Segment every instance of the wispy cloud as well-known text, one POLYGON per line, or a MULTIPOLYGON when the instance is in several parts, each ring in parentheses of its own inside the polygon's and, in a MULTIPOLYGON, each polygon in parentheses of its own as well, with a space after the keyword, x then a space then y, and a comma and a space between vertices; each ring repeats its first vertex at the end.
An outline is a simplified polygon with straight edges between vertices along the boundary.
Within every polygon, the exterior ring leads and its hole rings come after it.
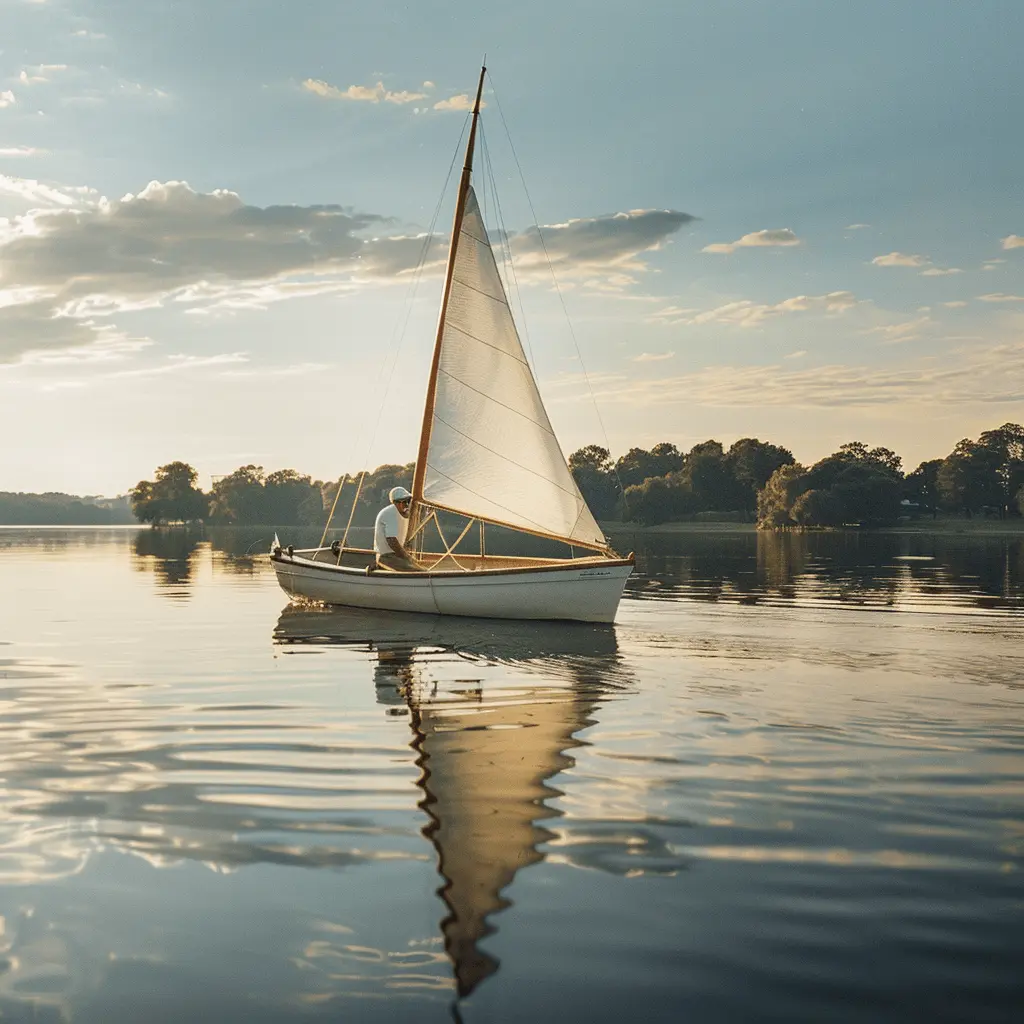
POLYGON ((397 91, 388 90, 380 80, 374 86, 351 85, 343 89, 321 80, 309 78, 303 81, 302 86, 308 91, 326 99, 376 103, 386 102, 399 105, 408 104, 427 98, 427 92, 397 91))
POLYGON ((758 327, 767 320, 785 315, 815 312, 827 315, 839 315, 856 306, 858 301, 853 293, 848 291, 837 291, 817 296, 798 295, 773 304, 754 303, 750 300, 740 300, 702 311, 669 307, 654 314, 649 321, 691 326, 717 323, 746 328, 758 327))
POLYGON ((46 154, 46 150, 28 146, 8 146, 6 147, 0 147, 0 157, 16 158, 23 157, 29 157, 46 154))
POLYGON ((47 206, 71 207, 75 205, 76 199, 66 191, 47 185, 34 179, 16 177, 0 174, 0 194, 4 194, 47 206))
POLYGON ((650 353, 644 352, 634 357, 632 361, 637 363, 658 362, 674 358, 675 353, 671 351, 660 353, 650 353))
POLYGON ((969 304, 963 300, 954 300, 941 303, 942 306, 953 309, 966 307, 969 304))
POLYGON ((804 357, 808 354, 807 350, 800 349, 787 354, 783 357, 786 359, 796 359, 804 357))
POLYGON ((934 325, 935 321, 928 315, 923 315, 914 319, 890 324, 878 325, 868 329, 867 333, 879 335, 885 343, 892 344, 904 343, 918 338, 924 329, 934 325))
POLYGON ((0 109, 12 106, 17 102, 15 95, 12 90, 4 90, 0 92, 0 109))
POLYGON ((1024 302, 1024 296, 1001 293, 988 293, 977 297, 979 301, 991 303, 1009 303, 1024 302))
POLYGON ((1024 247, 1024 236, 1013 234, 1011 234, 1002 239, 1002 249, 1007 250, 1024 247))
POLYGON ((780 229, 766 229, 746 234, 736 241, 727 243, 713 243, 704 247, 701 251, 706 253, 723 254, 730 254, 738 248, 749 247, 784 247, 800 245, 800 240, 792 230, 788 228, 780 229))
POLYGON ((33 85, 51 82, 55 73, 68 70, 68 64, 38 64, 23 68, 20 72, 18 78, 23 85, 33 85))
POLYGON ((872 258, 871 263, 877 266, 884 267, 925 267, 931 262, 929 258, 921 255, 913 254, 906 254, 894 251, 890 253, 872 258))
POLYGON ((953 267, 953 268, 930 267, 922 271, 920 276, 936 277, 953 275, 963 273, 962 269, 953 267))
MULTIPOLYGON (((974 346, 950 355, 886 368, 840 365, 793 369, 777 365, 715 366, 687 375, 639 380, 622 375, 591 376, 594 396, 599 402, 649 406, 685 403, 716 407, 801 407, 827 409, 839 406, 880 407, 907 404, 939 407, 1021 402, 1024 398, 1024 342, 980 348, 974 346)), ((577 386, 566 388, 563 401, 590 400, 577 386)))
POLYGON ((854 223, 846 226, 846 230, 861 230, 869 228, 872 225, 865 223, 854 223))

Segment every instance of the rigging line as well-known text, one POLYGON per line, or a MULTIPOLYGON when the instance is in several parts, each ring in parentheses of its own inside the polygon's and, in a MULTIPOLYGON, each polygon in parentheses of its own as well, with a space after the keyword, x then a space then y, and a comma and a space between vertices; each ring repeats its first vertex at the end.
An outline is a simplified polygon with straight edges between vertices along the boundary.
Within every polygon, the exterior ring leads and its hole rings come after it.
MULTIPOLYGON (((526 343, 529 363, 535 374, 536 360, 534 356, 526 314, 511 247, 510 234, 507 228, 490 157, 490 149, 485 147, 484 154, 485 164, 492 183, 493 200, 496 208, 501 241, 502 262, 507 268, 506 275, 510 280, 513 288, 506 288, 506 292, 514 291, 517 301, 519 320, 526 343)), ((511 310, 511 305, 506 294, 506 302, 511 310)), ((516 333, 518 338, 519 331, 517 326, 516 333)))
MULTIPOLYGON (((467 114, 457 143, 421 249, 412 283, 406 294, 403 319, 401 315, 396 323, 374 384, 374 390, 378 389, 397 339, 398 344, 378 407, 376 419, 363 460, 364 466, 345 533, 346 537, 351 524, 362 485, 362 477, 367 473, 366 466, 372 451, 405 336, 412 310, 421 280, 426 259, 443 202, 470 118, 467 114)), ((343 473, 319 546, 323 548, 348 473, 343 473)))
MULTIPOLYGON (((510 148, 524 189, 544 255, 561 305, 563 310, 584 376, 606 447, 610 451, 608 436, 576 336, 547 248, 536 212, 526 184, 525 177, 509 131, 505 117, 491 76, 492 94, 509 142, 510 148)), ((620 493, 624 497, 624 487, 614 461, 612 467, 620 493)))

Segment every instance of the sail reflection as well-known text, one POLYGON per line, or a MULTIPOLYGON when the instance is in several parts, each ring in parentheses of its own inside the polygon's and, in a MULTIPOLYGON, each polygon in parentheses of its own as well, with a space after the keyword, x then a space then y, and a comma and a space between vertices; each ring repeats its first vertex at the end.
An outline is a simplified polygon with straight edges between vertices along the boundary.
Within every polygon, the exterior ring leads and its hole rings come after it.
POLYGON ((439 925, 459 996, 466 997, 500 965, 479 943, 495 931, 493 917, 511 905, 504 893, 520 870, 543 859, 539 846, 554 837, 540 822, 560 815, 547 801, 562 794, 549 781, 574 763, 570 751, 582 743, 575 734, 592 724, 598 704, 627 679, 619 664, 613 626, 459 620, 344 609, 325 610, 291 607, 282 614, 275 636, 281 642, 362 646, 376 653, 374 676, 378 700, 395 711, 408 708, 423 797, 419 805, 430 819, 421 831, 434 847, 443 884, 438 892, 448 912, 439 925), (542 675, 536 686, 492 687, 471 676, 473 665, 509 664, 542 675), (466 677, 443 684, 431 670, 432 661, 444 652, 467 660, 466 677))

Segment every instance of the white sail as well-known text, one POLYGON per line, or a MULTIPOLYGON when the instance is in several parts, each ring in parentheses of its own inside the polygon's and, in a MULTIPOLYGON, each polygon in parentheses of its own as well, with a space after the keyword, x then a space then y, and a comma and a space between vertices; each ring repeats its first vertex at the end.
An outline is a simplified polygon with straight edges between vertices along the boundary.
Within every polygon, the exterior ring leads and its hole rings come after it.
POLYGON ((440 354, 423 489, 424 500, 464 514, 590 546, 606 547, 605 539, 577 487, 549 421, 521 343, 497 268, 475 194, 470 186, 455 252, 450 293, 440 339, 440 354))

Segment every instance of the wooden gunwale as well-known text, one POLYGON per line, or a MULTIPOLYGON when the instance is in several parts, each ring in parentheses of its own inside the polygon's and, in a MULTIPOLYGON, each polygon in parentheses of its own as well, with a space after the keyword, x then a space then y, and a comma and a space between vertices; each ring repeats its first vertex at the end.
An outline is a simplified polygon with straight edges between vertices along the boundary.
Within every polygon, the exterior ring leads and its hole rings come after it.
POLYGON ((575 569, 614 568, 634 565, 636 560, 632 557, 613 559, 598 557, 562 561, 552 564, 504 568, 469 570, 438 570, 401 572, 383 571, 368 573, 363 569, 318 562, 297 556, 271 555, 271 561, 285 565, 294 565, 331 573, 374 578, 378 580, 441 579, 452 578, 466 579, 487 578, 504 575, 525 575, 565 571, 575 569))

